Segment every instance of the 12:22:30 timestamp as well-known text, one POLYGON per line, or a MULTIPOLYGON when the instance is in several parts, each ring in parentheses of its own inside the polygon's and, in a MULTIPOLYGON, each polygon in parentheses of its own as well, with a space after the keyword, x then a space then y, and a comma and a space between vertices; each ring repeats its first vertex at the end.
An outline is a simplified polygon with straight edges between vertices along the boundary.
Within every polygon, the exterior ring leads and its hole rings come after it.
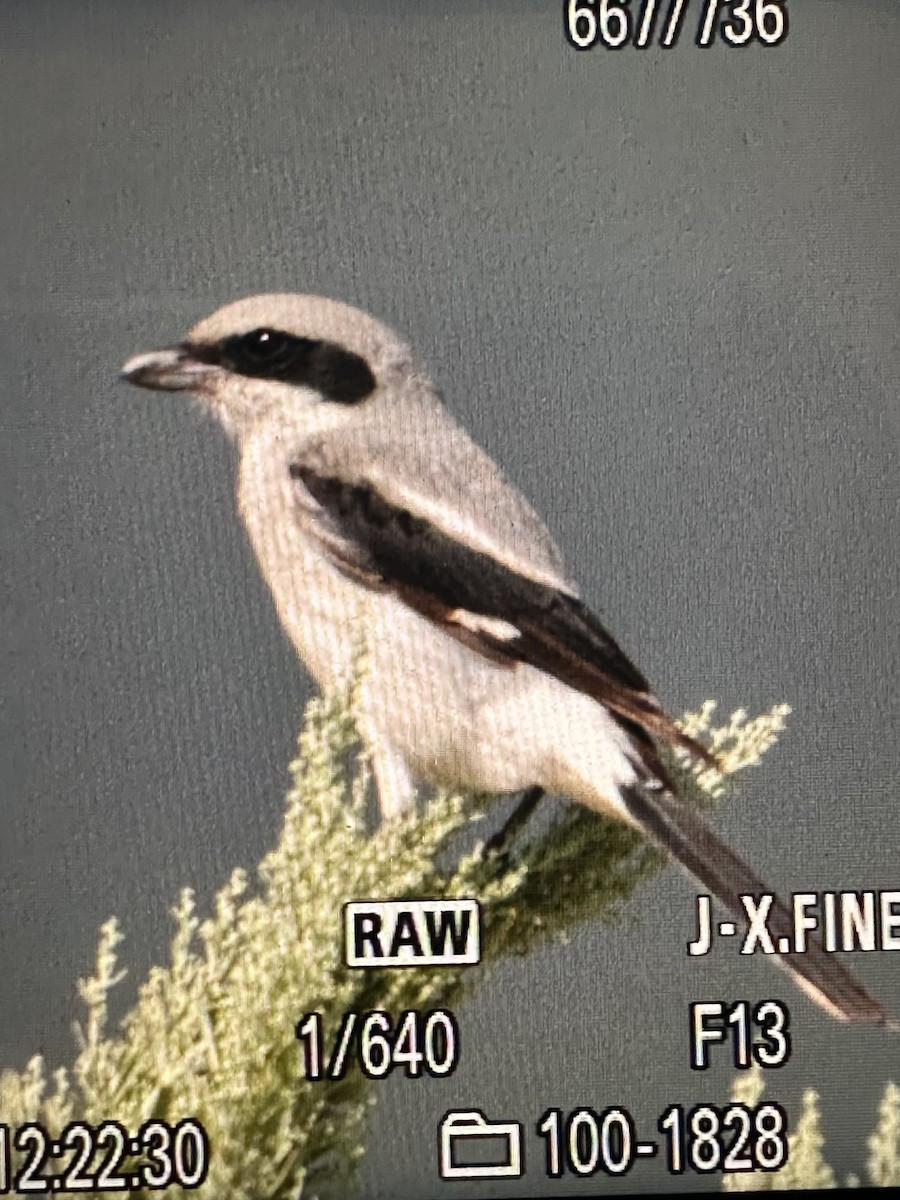
POLYGON ((40 1123, 30 1122, 15 1129, 0 1123, 0 1195, 39 1195, 86 1194, 114 1191, 159 1191, 174 1185, 187 1191, 199 1187, 206 1178, 209 1166, 209 1141, 203 1126, 195 1119, 187 1118, 173 1125, 161 1120, 148 1120, 131 1136, 119 1121, 109 1120, 96 1125, 78 1121, 69 1123, 56 1138, 40 1123))

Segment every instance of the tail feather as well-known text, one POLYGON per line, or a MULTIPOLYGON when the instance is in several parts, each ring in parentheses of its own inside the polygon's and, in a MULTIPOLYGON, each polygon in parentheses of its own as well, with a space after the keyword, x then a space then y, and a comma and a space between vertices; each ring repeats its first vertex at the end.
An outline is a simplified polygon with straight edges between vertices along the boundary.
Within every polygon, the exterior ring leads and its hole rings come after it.
MULTIPOLYGON (((638 826, 656 843, 668 852, 730 910, 739 915, 746 915, 741 900, 742 895, 772 894, 746 863, 723 842, 694 810, 667 789, 634 786, 623 790, 622 797, 627 811, 638 826)), ((809 936, 804 953, 776 956, 777 960, 794 978, 795 983, 822 1007, 841 1020, 874 1022, 900 1032, 900 1023, 816 938, 809 936)), ((794 922, 792 912, 776 896, 767 915, 766 924, 775 945, 785 936, 793 946, 794 922)))

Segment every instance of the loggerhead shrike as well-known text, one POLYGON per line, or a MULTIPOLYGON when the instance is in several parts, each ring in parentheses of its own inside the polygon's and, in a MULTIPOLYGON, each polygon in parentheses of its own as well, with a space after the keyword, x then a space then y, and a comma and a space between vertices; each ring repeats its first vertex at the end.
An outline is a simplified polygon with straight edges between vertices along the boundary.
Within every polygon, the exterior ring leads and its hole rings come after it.
MULTIPOLYGON (((371 751, 383 815, 390 819, 410 810, 416 779, 490 794, 545 789, 635 826, 670 853, 727 907, 742 915, 741 894, 768 893, 766 886, 675 792, 655 748, 658 742, 684 747, 698 758, 711 757, 664 713, 646 680, 581 600, 549 532, 530 505, 445 410, 427 373, 396 334, 369 315, 331 299, 275 293, 250 297, 225 306, 195 326, 180 345, 130 358, 121 372, 130 383, 153 389, 193 392, 236 441, 240 451, 238 506, 284 629, 321 688, 349 684, 364 630, 366 658, 356 719, 371 751)), ((805 953, 781 960, 811 997, 836 1017, 900 1026, 840 963, 811 938, 805 953)), ((793 933, 792 913, 776 900, 766 922, 774 942, 793 933)))

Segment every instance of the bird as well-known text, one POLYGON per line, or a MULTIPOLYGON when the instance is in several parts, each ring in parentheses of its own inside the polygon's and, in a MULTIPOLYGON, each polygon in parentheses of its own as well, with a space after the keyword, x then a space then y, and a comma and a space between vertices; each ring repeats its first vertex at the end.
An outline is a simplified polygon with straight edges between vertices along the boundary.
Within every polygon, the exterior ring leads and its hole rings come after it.
MULTIPOLYGON (((198 322, 179 343, 129 358, 119 374, 131 384, 160 391, 190 393, 238 445, 237 508, 286 635, 318 686, 327 691, 350 687, 364 646, 365 666, 356 685, 356 722, 370 754, 383 819, 392 820, 413 812, 419 784, 442 785, 493 796, 521 793, 533 804, 544 793, 560 795, 636 828, 668 853, 730 911, 744 915, 741 896, 771 891, 677 791, 659 747, 679 747, 698 760, 716 760, 663 709, 650 684, 585 603, 548 528, 529 502, 451 414, 425 367, 398 333, 363 310, 320 295, 256 294, 227 304, 198 322)), ((776 956, 806 994, 834 1017, 900 1029, 900 1024, 818 940, 810 937, 805 953, 776 956)), ((793 914, 780 898, 769 907, 768 928, 778 947, 793 933, 793 914)))

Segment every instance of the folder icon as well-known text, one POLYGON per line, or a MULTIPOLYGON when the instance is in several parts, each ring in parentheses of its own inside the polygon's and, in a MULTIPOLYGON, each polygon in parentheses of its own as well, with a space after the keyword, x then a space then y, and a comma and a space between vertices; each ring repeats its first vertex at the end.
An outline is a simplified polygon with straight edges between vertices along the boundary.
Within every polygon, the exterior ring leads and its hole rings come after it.
POLYGON ((442 1179, 519 1178, 522 1174, 522 1125, 518 1122, 489 1122, 480 1110, 449 1111, 440 1123, 438 1135, 439 1145, 439 1172, 442 1179), (491 1161, 486 1162, 481 1160, 487 1152, 491 1161))

